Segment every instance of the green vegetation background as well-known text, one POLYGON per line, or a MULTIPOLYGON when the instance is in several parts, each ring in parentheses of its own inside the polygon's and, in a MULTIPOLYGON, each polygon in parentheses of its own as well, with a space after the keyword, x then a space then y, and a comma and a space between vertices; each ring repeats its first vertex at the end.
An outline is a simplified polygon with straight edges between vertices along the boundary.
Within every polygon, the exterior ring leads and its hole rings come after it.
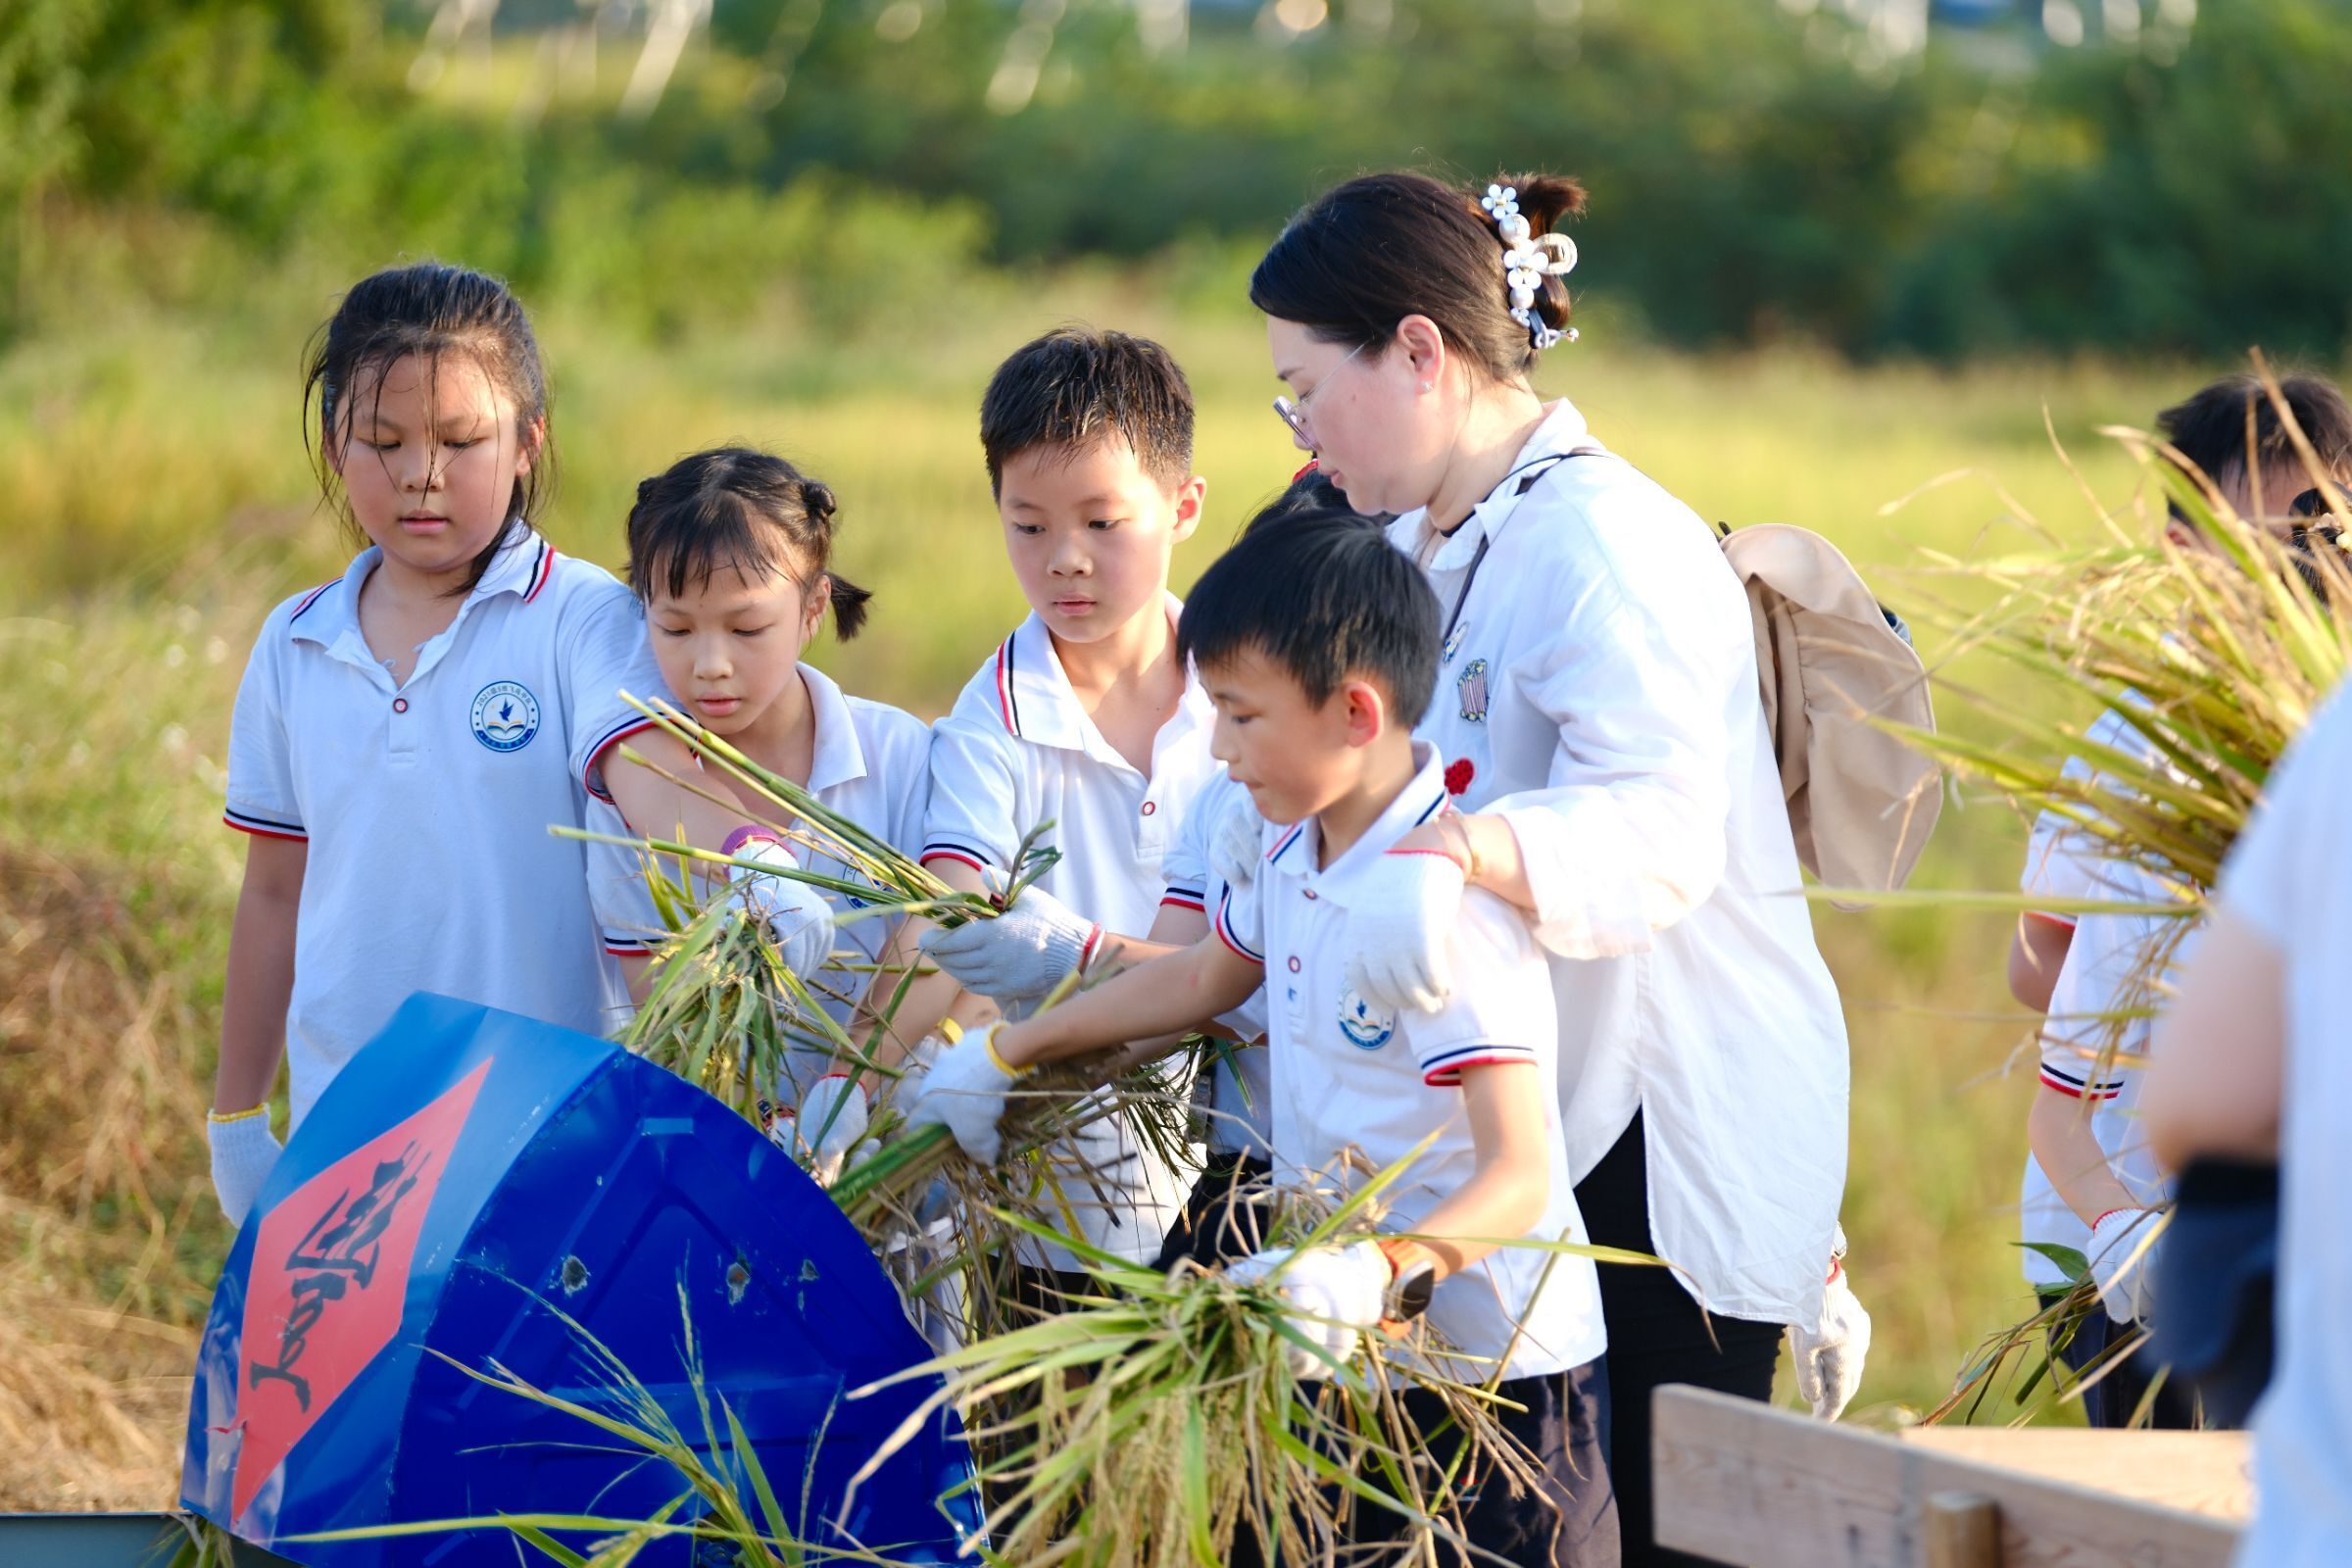
MULTIPOLYGON (((876 31, 883 4, 733 0, 642 122, 615 113, 629 54, 611 45, 582 91, 545 93, 540 42, 524 32, 413 89, 420 15, 339 0, 18 0, 0 11, 0 1423, 25 1436, 0 1455, 0 1505, 158 1504, 170 1495, 190 1334, 226 1239, 204 1173, 201 1122, 242 843, 218 822, 228 704, 255 627, 275 599, 338 571, 350 549, 316 501, 302 447, 298 356, 343 283, 393 258, 432 253, 508 272, 537 313, 552 372, 562 489, 548 526, 561 548, 612 565, 635 482, 694 447, 742 438, 799 458, 844 496, 841 570, 879 591, 867 636, 814 655, 858 691, 934 714, 1022 608, 1003 562, 974 432, 977 392, 999 357, 1040 328, 1078 318, 1162 337, 1195 378, 1209 518, 1178 563, 1187 582, 1295 465, 1244 280, 1284 213, 1327 177, 1400 160, 1476 172, 1540 163, 1588 177, 1582 343, 1547 357, 1544 390, 1574 396, 1602 436, 1711 518, 1804 521, 1833 535, 1908 610, 1942 592, 1920 552, 1984 557, 2034 547, 2026 513, 2076 539, 2134 497, 2136 473, 2093 432, 2151 414, 2253 343, 2332 365, 2348 334, 2341 255, 2352 238, 2352 36, 2318 2, 2215 8, 2172 53, 2091 51, 2007 74, 1941 51, 1900 72, 1857 63, 1842 25, 1740 1, 1550 5, 1395 0, 1387 35, 1333 24, 1289 48, 1203 24, 1182 56, 1143 53, 1117 6, 1070 4, 1029 105, 999 115, 986 102, 1020 9, 927 0, 902 42, 876 31), (2080 458, 2088 496, 2050 449, 2052 431, 2080 458), (1897 513, 1884 504, 1963 470, 1897 513)), ((1863 1413, 1934 1404, 1978 1340, 2031 1310, 2009 1243, 2032 1072, 2000 977, 2007 919, 1950 909, 1854 915, 1815 915, 1846 1001, 1857 1076, 1847 1220, 1856 1287, 1879 1320, 1863 1413)), ((1948 810, 1921 883, 1997 889, 2014 879, 2023 827, 1996 802, 1948 810)), ((2056 702, 1965 667, 2000 703, 2056 702)))

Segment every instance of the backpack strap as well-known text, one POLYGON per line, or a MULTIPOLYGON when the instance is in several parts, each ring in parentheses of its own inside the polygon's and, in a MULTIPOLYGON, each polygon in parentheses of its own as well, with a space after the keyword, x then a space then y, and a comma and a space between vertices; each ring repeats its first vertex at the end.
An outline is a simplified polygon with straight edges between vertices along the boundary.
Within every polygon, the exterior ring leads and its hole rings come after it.
MULTIPOLYGON (((1490 499, 1517 478, 1516 488, 1511 492, 1514 499, 1524 497, 1539 480, 1571 458, 1601 455, 1600 448, 1577 447, 1565 453, 1553 454, 1534 460, 1510 471, 1490 493, 1490 499)), ((1492 533, 1481 539, 1471 561, 1463 583, 1441 635, 1441 640, 1450 637, 1458 621, 1478 572, 1491 547, 1492 533)))

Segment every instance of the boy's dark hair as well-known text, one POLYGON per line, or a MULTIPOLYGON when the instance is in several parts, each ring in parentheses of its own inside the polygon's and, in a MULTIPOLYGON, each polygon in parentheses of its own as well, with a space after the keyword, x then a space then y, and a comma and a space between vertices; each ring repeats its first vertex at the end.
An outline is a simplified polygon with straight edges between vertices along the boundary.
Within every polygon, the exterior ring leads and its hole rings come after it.
POLYGON ((1050 332, 1018 349, 996 369, 983 397, 980 431, 993 492, 1001 493, 1004 466, 1018 454, 1043 444, 1075 450, 1114 434, 1127 440, 1144 471, 1171 490, 1191 474, 1195 411, 1189 383, 1172 357, 1159 344, 1125 333, 1070 327, 1050 332))
MULTIPOLYGON (((514 403, 519 436, 545 417, 548 408, 547 381, 535 335, 519 301, 501 279, 466 268, 427 262, 377 270, 352 287, 312 341, 305 363, 306 422, 315 445, 313 463, 323 493, 338 507, 347 529, 359 533, 328 452, 350 432, 353 389, 371 374, 380 396, 381 375, 400 360, 414 355, 434 366, 450 352, 469 355, 496 388, 514 403)), ((554 448, 551 434, 545 435, 529 471, 514 482, 507 519, 454 593, 468 594, 514 532, 537 517, 554 488, 554 448)))
MULTIPOLYGON (((2219 378, 2158 416, 2158 426, 2169 443, 2219 486, 2248 473, 2250 415, 2254 460, 2265 468, 2282 462, 2301 466, 2295 449, 2260 378, 2248 373, 2219 378)), ((2333 383, 2313 374, 2290 374, 2278 380, 2285 402, 2329 475, 2340 481, 2352 476, 2352 408, 2333 383)), ((2299 476, 2289 494, 2263 497, 2264 510, 2281 514, 2310 482, 2299 476)))
POLYGON ((1253 526, 1208 568, 1188 596, 1176 632, 1179 656, 1205 667, 1253 652, 1288 671, 1313 705, 1326 703, 1349 677, 1365 676, 1384 689, 1394 719, 1409 731, 1427 710, 1437 671, 1441 634, 1438 602, 1419 569, 1368 519, 1343 509, 1280 516, 1276 526, 1253 526))
POLYGON ((1318 465, 1310 463, 1297 474, 1283 492, 1267 503, 1245 523, 1236 539, 1245 538, 1266 526, 1293 518, 1327 512, 1351 513, 1341 489, 1322 473, 1318 465))
MULTIPOLYGON (((1458 188, 1419 173, 1397 172, 1358 177, 1328 190, 1297 214, 1255 268, 1250 285, 1250 302, 1270 317, 1298 323, 1320 339, 1378 354, 1406 316, 1423 315, 1435 322, 1450 348, 1496 381, 1514 380, 1531 370, 1538 356, 1528 329, 1511 318, 1500 232, 1479 201, 1485 187, 1458 188)), ((1494 183, 1510 186, 1533 234, 1540 237, 1585 210, 1585 191, 1574 179, 1543 174, 1498 175, 1494 183)), ((1573 307, 1564 277, 1546 275, 1538 290, 1535 309, 1546 326, 1566 329, 1573 307)))
POLYGON ((831 488, 776 455, 734 446, 699 453, 641 482, 627 521, 627 581, 640 602, 649 604, 658 588, 675 598, 718 569, 733 567, 750 581, 782 574, 810 587, 819 575, 829 581, 838 637, 847 642, 861 629, 871 594, 828 569, 838 503, 831 488))

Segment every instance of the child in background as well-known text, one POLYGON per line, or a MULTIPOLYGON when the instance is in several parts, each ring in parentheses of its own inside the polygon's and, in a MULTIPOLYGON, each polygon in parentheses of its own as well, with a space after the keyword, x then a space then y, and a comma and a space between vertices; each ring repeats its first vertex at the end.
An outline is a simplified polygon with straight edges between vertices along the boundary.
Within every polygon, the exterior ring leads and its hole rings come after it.
MULTIPOLYGON (((2083 1252, 2103 1298, 2060 1352, 2079 1371, 2146 1324, 2155 1250, 2141 1226, 2170 1193, 2148 1153, 2136 1107, 2151 1022, 2132 1019, 2109 1051, 2107 1014, 2147 1009, 2169 989, 2162 976, 2183 959, 2189 941, 2164 916, 2037 911, 2022 916, 2008 962, 2011 994, 2033 1011, 2050 1015, 2041 1033, 2039 1081, 2028 1121, 2030 1149, 2020 1196, 2025 1277, 2048 1304, 2068 1290, 2067 1272, 2038 1248, 2051 1247, 2083 1252)), ((2285 528, 2288 507, 2309 485, 2309 476, 2260 380, 2241 375, 2219 379, 2158 416, 2159 428, 2180 457, 2204 475, 2237 515, 2285 528), (2249 425, 2257 468, 2248 466, 2249 425)), ((2059 903, 2171 903, 2180 896, 2146 870, 2105 858, 2094 840, 2052 812, 2035 823, 2021 884, 2026 894, 2059 903)), ((2352 409, 2329 382, 2297 374, 2280 382, 2288 407, 2323 462, 2339 480, 2352 475, 2352 409)), ((2094 1426, 2129 1425, 2157 1370, 2141 1352, 2130 1352, 2084 1394, 2085 1414, 2094 1426)), ((2150 1406, 2150 1424, 2168 1430, 2197 1425, 2195 1406, 2185 1387, 2167 1384, 2150 1406)), ((2087 738, 2114 750, 2143 753, 2149 744, 2125 714, 2110 710, 2097 720, 2087 738)), ((2186 520, 2174 509, 2175 537, 2186 541, 2186 520)), ((2077 761, 2069 773, 2087 778, 2088 766, 2077 761)))
MULTIPOLYGON (((640 485, 627 524, 629 587, 645 610, 645 632, 670 697, 690 717, 760 765, 808 788, 820 802, 912 856, 920 851, 928 790, 929 728, 901 710, 852 695, 802 658, 830 611, 841 641, 856 636, 871 596, 828 569, 838 512, 833 490, 779 457, 740 447, 696 453, 640 485)), ((821 1037, 810 1030, 789 1086, 774 1086, 811 1141, 814 1175, 828 1183, 865 1133, 868 1099, 821 1037)), ((591 846, 592 882, 604 951, 617 957, 632 996, 643 998, 649 951, 662 936, 639 853, 621 846, 591 846)), ((856 963, 873 963, 886 948, 892 923, 868 918, 837 927, 813 924, 805 950, 785 956, 832 1019, 863 1042, 858 998, 867 987, 859 971, 818 972, 836 945, 856 963)), ((705 771, 704 785, 756 818, 775 808, 722 770, 705 771)), ((855 881, 858 872, 821 857, 809 868, 828 876, 855 881)), ((835 913, 852 910, 855 901, 827 890, 820 895, 835 913)), ((599 805, 603 831, 616 831, 615 812, 599 805)))
MULTIPOLYGON (((1423 1151, 1384 1195, 1387 1227, 1415 1237, 1252 1255, 1233 1265, 1236 1276, 1267 1280, 1295 1304, 1297 1331, 1320 1351, 1291 1350, 1295 1375, 1323 1378, 1375 1329, 1405 1335, 1422 1311, 1463 1358, 1453 1375, 1497 1378, 1498 1416, 1543 1466, 1537 1489, 1467 1477, 1469 1545, 1502 1562, 1613 1566, 1619 1559, 1597 1277, 1590 1259, 1496 1244, 1495 1238, 1582 1241, 1554 1084, 1558 1034, 1547 966, 1523 915, 1491 894, 1470 892, 1445 938, 1456 969, 1450 998, 1434 1011, 1380 1009, 1346 985, 1346 962, 1369 871, 1424 821, 1451 822, 1442 758, 1411 734, 1433 688, 1440 644, 1437 601, 1414 565, 1365 520, 1344 512, 1293 519, 1248 536, 1198 583, 1180 634, 1216 705, 1216 753, 1269 822, 1251 884, 1219 901, 1213 937, 1126 972, 1033 1018, 976 1030, 932 1065, 911 1119, 947 1124, 974 1159, 996 1158, 1005 1095, 1030 1068, 1150 1032, 1174 1032, 1228 1012, 1264 985, 1272 1033, 1274 1156, 1281 1180, 1344 1198, 1363 1177, 1423 1151)), ((1421 1393, 1402 1396, 1443 1464, 1450 1442, 1421 1393)))
MULTIPOLYGON (((1179 602, 1167 590, 1171 552, 1198 524, 1205 484, 1192 472, 1193 401, 1184 375, 1162 347, 1123 333, 1057 330, 1019 348, 994 374, 983 400, 980 431, 1010 562, 1032 612, 989 658, 934 731, 924 861, 964 891, 1001 888, 1024 836, 1044 823, 1062 858, 1001 917, 923 933, 922 954, 971 992, 1018 1014, 1093 956, 1105 931, 1142 937, 1167 885, 1162 866, 1191 802, 1215 769, 1207 742, 1212 710, 1175 647, 1179 602)), ((1072 1139, 1060 1185, 1088 1243, 1136 1263, 1153 1260, 1178 1210, 1184 1184, 1121 1117, 1108 1117, 1072 1139)), ((1082 1285, 1075 1257, 1055 1246, 1041 1260, 1060 1281, 1023 1275, 1025 1293, 1082 1285)))
POLYGON ((533 525, 548 496, 548 395, 538 345, 520 304, 501 281, 459 267, 422 264, 380 270, 352 287, 319 336, 307 368, 321 486, 367 545, 340 578, 282 603, 266 620, 241 684, 230 733, 225 821, 251 836, 228 959, 219 1071, 209 1131, 215 1186, 229 1219, 241 1223, 278 1155, 266 1105, 282 1054, 291 1067, 291 1123, 298 1124, 334 1074, 413 991, 432 990, 599 1034, 619 992, 596 946, 583 846, 546 831, 583 820, 579 777, 633 715, 616 695, 658 680, 630 596, 603 569, 560 556, 533 525))

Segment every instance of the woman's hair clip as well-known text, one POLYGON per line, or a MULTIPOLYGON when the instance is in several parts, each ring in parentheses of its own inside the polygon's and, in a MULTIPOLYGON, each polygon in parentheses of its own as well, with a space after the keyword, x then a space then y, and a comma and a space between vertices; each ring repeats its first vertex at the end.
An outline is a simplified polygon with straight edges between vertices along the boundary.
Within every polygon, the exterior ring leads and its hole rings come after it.
POLYGON ((1494 223, 1504 244, 1502 261, 1512 318, 1528 330, 1533 347, 1541 352, 1563 340, 1575 341, 1578 335, 1574 328, 1554 329, 1544 322, 1535 307, 1545 277, 1567 275, 1579 260, 1577 247, 1567 235, 1554 232, 1537 236, 1518 207, 1516 187, 1490 184, 1480 203, 1494 223))

